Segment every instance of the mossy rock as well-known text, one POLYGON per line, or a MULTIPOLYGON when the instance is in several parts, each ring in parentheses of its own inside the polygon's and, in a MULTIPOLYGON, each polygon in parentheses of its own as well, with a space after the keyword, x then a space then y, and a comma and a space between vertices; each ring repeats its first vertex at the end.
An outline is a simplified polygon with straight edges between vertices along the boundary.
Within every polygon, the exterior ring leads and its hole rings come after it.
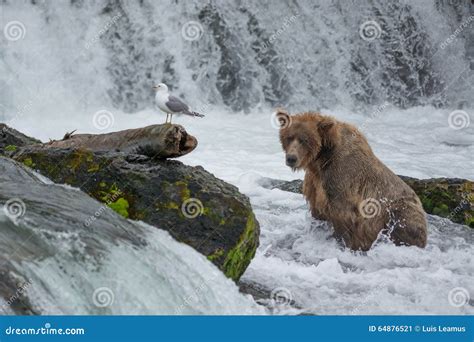
POLYGON ((77 187, 108 206, 126 218, 143 221, 159 228, 167 230, 174 238, 195 248, 223 271, 230 278, 238 280, 250 263, 254 256, 259 243, 259 226, 247 197, 239 192, 237 188, 215 177, 201 167, 191 167, 174 160, 154 160, 148 157, 117 152, 93 152, 86 150, 72 150, 32 146, 22 148, 11 157, 36 170, 57 183, 64 183, 77 187))
POLYGON ((474 182, 463 179, 451 179, 447 178, 425 179, 422 180, 408 177, 400 176, 418 195, 423 205, 423 207, 427 213, 447 218, 454 222, 467 225, 474 229, 474 182))

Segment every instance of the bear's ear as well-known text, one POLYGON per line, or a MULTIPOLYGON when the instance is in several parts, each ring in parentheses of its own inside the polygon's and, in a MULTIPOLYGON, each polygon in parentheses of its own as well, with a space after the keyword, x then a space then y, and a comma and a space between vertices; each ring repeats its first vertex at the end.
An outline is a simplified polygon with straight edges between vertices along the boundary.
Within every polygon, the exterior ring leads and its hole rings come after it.
POLYGON ((338 138, 338 132, 335 126, 336 126, 336 122, 333 118, 329 117, 324 117, 318 124, 318 130, 320 135, 322 139, 323 145, 325 145, 329 147, 335 145, 338 138))
POLYGON ((277 120, 281 128, 284 128, 289 126, 289 124, 288 124, 291 120, 290 115, 289 115, 288 111, 283 108, 276 108, 275 113, 275 117, 277 120))

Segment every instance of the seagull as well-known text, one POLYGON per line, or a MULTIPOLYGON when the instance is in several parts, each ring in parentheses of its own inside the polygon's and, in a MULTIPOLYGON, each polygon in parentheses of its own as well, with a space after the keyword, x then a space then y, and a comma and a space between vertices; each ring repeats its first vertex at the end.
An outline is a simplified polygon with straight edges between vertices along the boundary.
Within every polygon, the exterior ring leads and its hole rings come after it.
POLYGON ((204 115, 190 110, 189 106, 181 100, 174 96, 169 94, 168 88, 166 84, 161 83, 152 87, 156 91, 155 102, 156 106, 163 111, 167 113, 166 123, 168 123, 168 118, 170 125, 172 118, 173 114, 183 114, 195 117, 204 117, 204 115))

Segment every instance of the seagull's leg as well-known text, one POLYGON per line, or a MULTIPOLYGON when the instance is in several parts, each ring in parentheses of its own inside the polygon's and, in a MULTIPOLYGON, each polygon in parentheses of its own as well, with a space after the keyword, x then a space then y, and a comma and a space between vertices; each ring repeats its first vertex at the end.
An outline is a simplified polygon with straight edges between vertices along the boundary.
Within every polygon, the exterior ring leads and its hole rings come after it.
POLYGON ((166 113, 167 115, 165 123, 168 123, 169 113, 166 113))
POLYGON ((172 112, 170 115, 170 123, 169 121, 170 125, 172 122, 172 114, 173 116, 172 112))

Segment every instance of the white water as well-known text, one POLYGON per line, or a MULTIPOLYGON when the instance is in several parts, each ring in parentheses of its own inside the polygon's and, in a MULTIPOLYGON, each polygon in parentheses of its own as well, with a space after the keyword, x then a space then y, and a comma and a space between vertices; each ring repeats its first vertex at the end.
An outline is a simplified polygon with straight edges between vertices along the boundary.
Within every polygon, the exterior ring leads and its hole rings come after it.
MULTIPOLYGON (((301 178, 303 173, 293 174, 284 164, 284 156, 278 141, 277 132, 270 124, 270 115, 261 114, 254 117, 210 114, 205 120, 185 120, 187 129, 199 138, 199 146, 196 151, 181 159, 186 163, 202 165, 218 176, 233 183, 249 196, 261 226, 261 243, 257 255, 244 275, 243 281, 253 283, 292 299, 300 310, 276 305, 275 313, 352 314, 453 314, 474 313, 472 303, 459 308, 450 305, 448 298, 449 292, 456 287, 463 287, 474 295, 474 232, 467 227, 449 224, 445 229, 446 220, 429 217, 429 238, 427 248, 397 247, 390 243, 381 243, 366 254, 356 253, 343 249, 330 237, 331 231, 323 222, 312 222, 302 195, 262 188, 258 182, 261 177, 285 179, 301 178)), ((474 153, 473 126, 456 132, 448 126, 446 112, 429 108, 415 108, 405 111, 391 109, 364 125, 369 140, 377 155, 397 173, 421 178, 436 177, 462 177, 474 180, 472 157, 474 153), (448 146, 443 142, 462 141, 469 146, 448 146)), ((351 115, 343 111, 334 111, 336 117, 360 124, 366 122, 363 115, 351 115)))
POLYGON ((249 297, 239 293, 237 286, 203 256, 190 247, 175 241, 167 232, 142 224, 148 233, 144 238, 149 245, 143 249, 137 249, 132 246, 122 245, 117 246, 109 245, 110 252, 100 266, 89 265, 86 267, 71 260, 46 260, 34 265, 24 264, 22 268, 26 273, 30 282, 41 286, 32 286, 28 293, 29 298, 35 303, 39 303, 43 314, 89 314, 140 315, 162 314, 167 315, 199 315, 259 314, 264 312, 249 297), (105 295, 101 302, 100 291, 105 295), (67 274, 63 273, 62 269, 67 269, 67 274), (68 274, 73 274, 73 282, 68 274))
MULTIPOLYGON (((239 293, 238 287, 203 256, 187 245, 177 242, 166 232, 143 223, 133 223, 140 226, 146 232, 142 237, 147 243, 146 247, 136 247, 124 241, 117 244, 102 241, 105 247, 101 252, 103 256, 98 264, 96 259, 86 252, 87 243, 81 240, 80 233, 60 233, 54 234, 56 252, 54 256, 32 262, 23 262, 15 267, 27 281, 18 281, 23 284, 24 291, 34 311, 46 315, 95 315, 102 314, 125 315, 197 315, 264 314, 264 309, 256 304, 250 296, 239 293)), ((0 313, 12 314, 8 304, 0 302, 0 313)), ((3 226, 7 219, 1 210, 0 215, 0 226, 8 231, 8 226, 3 226)), ((34 233, 41 235, 37 228, 34 233)), ((53 236, 49 234, 48 240, 53 236)))
MULTIPOLYGON (((396 247, 382 242, 365 255, 344 250, 330 237, 331 231, 324 224, 312 221, 308 214, 305 202, 301 195, 263 188, 258 184, 262 176, 289 180, 303 177, 302 173, 292 173, 284 164, 284 157, 278 139, 278 131, 271 125, 271 113, 256 113, 250 116, 210 111, 204 120, 182 117, 174 119, 199 139, 198 148, 192 153, 179 159, 188 165, 201 165, 218 177, 238 186, 240 190, 249 196, 261 226, 261 244, 256 256, 243 278, 244 282, 256 284, 269 291, 275 290, 290 293, 296 309, 284 306, 273 308, 275 313, 311 312, 317 314, 451 314, 474 313, 473 307, 468 305, 458 308, 450 305, 448 299, 449 292, 456 287, 463 287, 473 294, 474 266, 472 259, 474 252, 474 232, 466 227, 450 224, 435 217, 430 217, 428 246, 424 250, 413 247, 396 247)), ((474 154, 473 125, 454 131, 448 124, 449 111, 424 106, 403 111, 388 107, 377 117, 367 121, 367 116, 350 113, 344 110, 327 111, 339 118, 361 126, 377 156, 398 174, 420 178, 439 177, 457 177, 474 179, 472 158, 474 154)), ((164 121, 164 115, 147 110, 133 115, 115 113, 115 124, 108 130, 116 130, 164 121)), ((66 122, 56 121, 52 127, 44 123, 51 130, 27 132, 37 136, 60 137, 54 133, 79 128, 80 132, 94 131, 92 123, 87 121, 66 122)), ((264 303, 272 307, 275 302, 264 303)), ((19 124, 15 128, 25 129, 19 124)))

